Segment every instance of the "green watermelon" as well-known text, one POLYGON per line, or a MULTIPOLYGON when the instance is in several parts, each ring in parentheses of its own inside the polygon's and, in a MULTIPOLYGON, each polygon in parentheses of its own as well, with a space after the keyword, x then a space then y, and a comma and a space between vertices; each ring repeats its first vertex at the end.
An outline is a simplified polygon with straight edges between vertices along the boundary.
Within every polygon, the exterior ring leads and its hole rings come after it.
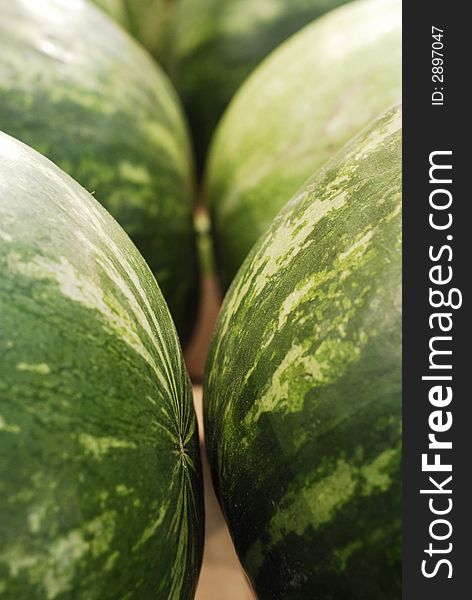
POLYGON ((179 0, 92 0, 123 26, 161 63, 166 63, 167 56, 173 33, 173 20, 174 10, 179 0))
POLYGON ((188 136, 178 101, 166 77, 141 48, 100 10, 86 1, 38 0, 31 2, 11 0, 0 4, 0 129, 38 150, 70 174, 102 203, 125 229, 140 250, 156 277, 170 308, 180 334, 185 339, 192 325, 197 299, 197 264, 192 218, 193 204, 192 163, 188 136))
POLYGON ((224 287, 228 286, 253 244, 268 227, 280 208, 319 167, 367 124, 401 99, 401 3, 397 0, 367 0, 352 3, 333 11, 302 30, 268 58, 241 89, 222 120, 212 146, 206 183, 207 200, 212 214, 217 260, 224 287))
POLYGON ((197 158, 200 168, 203 164, 212 132, 232 97, 245 79, 264 57, 288 37, 315 18, 335 7, 343 4, 348 0, 175 0, 174 13, 170 22, 173 29, 170 47, 167 52, 168 67, 186 108, 194 135, 197 158))
POLYGON ((225 300, 209 356, 204 391, 205 437, 215 485, 240 559, 259 598, 327 600, 390 600, 401 597, 401 236, 401 111, 394 108, 337 155, 279 214, 246 259, 225 300))
POLYGON ((203 499, 198 437, 189 384, 175 328, 163 298, 149 268, 122 229, 88 193, 47 159, 7 135, 0 135, 0 598, 11 600, 100 600, 193 599, 202 553, 203 531, 203 499))

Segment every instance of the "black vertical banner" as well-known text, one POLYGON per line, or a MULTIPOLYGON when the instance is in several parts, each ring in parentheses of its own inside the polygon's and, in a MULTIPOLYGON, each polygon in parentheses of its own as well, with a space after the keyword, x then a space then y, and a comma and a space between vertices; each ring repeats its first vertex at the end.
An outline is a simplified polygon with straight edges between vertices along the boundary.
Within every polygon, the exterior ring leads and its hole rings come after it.
POLYGON ((472 496, 469 490, 472 477, 472 398, 466 377, 472 377, 472 336, 468 282, 471 276, 472 243, 471 192, 466 187, 466 178, 472 175, 472 165, 467 165, 472 154, 470 135, 472 106, 468 98, 470 85, 471 29, 465 14, 467 3, 430 0, 423 2, 409 0, 403 3, 404 40, 403 59, 403 204, 404 226, 403 264, 404 288, 403 401, 404 529, 403 597, 408 600, 462 599, 472 596, 468 584, 472 577, 472 496))

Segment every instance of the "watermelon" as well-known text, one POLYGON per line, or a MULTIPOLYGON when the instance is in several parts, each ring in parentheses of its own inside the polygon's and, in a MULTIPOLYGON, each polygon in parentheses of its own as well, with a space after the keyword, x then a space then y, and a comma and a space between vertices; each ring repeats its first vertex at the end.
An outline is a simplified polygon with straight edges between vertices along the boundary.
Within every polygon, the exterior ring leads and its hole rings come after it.
POLYGON ((174 9, 179 0, 92 0, 95 4, 99 6, 123 26, 132 35, 161 63, 165 64, 173 30, 173 21, 174 9))
POLYGON ((202 167, 212 132, 232 97, 245 79, 267 54, 293 33, 317 17, 335 7, 343 4, 348 0, 176 0, 172 18, 173 36, 167 53, 168 69, 184 102, 193 132, 198 163, 202 167))
POLYGON ((20 142, 1 133, 0 144, 0 597, 14 600, 40 598, 51 600, 192 599, 202 556, 203 528, 203 497, 197 428, 190 388, 176 332, 164 300, 150 270, 125 233, 93 197, 54 164, 20 142))
POLYGON ((212 214, 217 260, 224 287, 228 286, 251 247, 268 227, 278 211, 306 180, 354 135, 370 122, 401 99, 401 3, 397 0, 362 0, 339 8, 309 25, 272 54, 243 86, 223 118, 212 146, 206 183, 206 198, 212 214))
POLYGON ((72 176, 99 200, 126 230, 141 252, 158 280, 182 338, 186 339, 193 322, 197 299, 197 263, 192 219, 193 203, 192 163, 188 135, 177 98, 166 77, 141 48, 100 10, 86 1, 38 0, 31 2, 12 0, 0 3, 0 38, 3 42, 0 57, 0 129, 40 151, 72 176))
POLYGON ((205 437, 214 481, 241 563, 260 599, 390 600, 401 596, 401 259, 401 112, 397 107, 378 120, 328 163, 282 210, 248 256, 227 294, 209 355, 204 390, 205 437))

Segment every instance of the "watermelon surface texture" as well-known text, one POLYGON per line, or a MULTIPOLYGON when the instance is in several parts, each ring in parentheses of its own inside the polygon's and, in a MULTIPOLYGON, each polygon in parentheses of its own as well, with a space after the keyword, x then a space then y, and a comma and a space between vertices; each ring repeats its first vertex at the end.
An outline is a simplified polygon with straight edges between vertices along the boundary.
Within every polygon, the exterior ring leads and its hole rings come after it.
POLYGON ((146 263, 123 230, 87 192, 46 158, 1 132, 0 136, 0 598, 7 600, 46 600, 193 599, 202 554, 203 532, 203 500, 198 438, 190 387, 174 325, 160 291, 146 263))
POLYGON ((305 28, 272 54, 243 86, 223 118, 212 146, 206 184, 207 199, 212 215, 217 261, 224 287, 228 286, 252 246, 269 225, 284 203, 305 183, 307 179, 370 121, 401 100, 401 3, 397 0, 362 0, 336 9, 305 28))
POLYGON ((167 53, 168 69, 184 102, 193 132, 198 164, 202 167, 212 132, 229 102, 244 80, 266 55, 292 34, 317 17, 337 6, 343 4, 348 0, 176 0, 172 17, 173 34, 169 41, 170 47, 167 53))
POLYGON ((208 360, 204 394, 206 444, 215 486, 241 561, 260 599, 361 600, 398 600, 401 593, 401 112, 394 108, 344 149, 282 210, 248 256, 225 300, 208 360))
POLYGON ((150 266, 166 298, 180 334, 185 339, 192 326, 197 300, 197 265, 192 218, 192 163, 187 132, 177 99, 166 77, 148 55, 117 25, 100 10, 84 0, 36 0, 32 2, 0 0, 0 129, 40 151, 72 176, 101 202, 126 230, 150 266))

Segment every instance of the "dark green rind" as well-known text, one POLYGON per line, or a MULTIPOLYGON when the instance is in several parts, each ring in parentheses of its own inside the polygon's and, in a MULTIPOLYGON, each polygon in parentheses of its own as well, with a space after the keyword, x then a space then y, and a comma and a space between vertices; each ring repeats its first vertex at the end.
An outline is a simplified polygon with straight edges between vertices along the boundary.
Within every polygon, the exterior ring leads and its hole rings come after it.
POLYGON ((266 55, 292 34, 315 18, 337 6, 343 4, 348 0, 265 0, 181 0, 176 2, 172 22, 174 30, 173 43, 169 51, 169 69, 173 80, 183 100, 192 130, 199 169, 203 167, 211 135, 230 100, 244 80, 266 55))
POLYGON ((260 599, 391 600, 401 598, 401 110, 394 109, 353 141, 288 204, 248 256, 225 300, 208 360, 204 392, 206 445, 215 485, 240 559, 260 599))
POLYGON ((197 261, 192 219, 193 201, 192 165, 188 136, 176 96, 165 76, 135 42, 100 11, 83 0, 69 3, 52 0, 30 3, 14 0, 0 4, 0 36, 2 43, 0 62, 0 128, 44 154, 71 175, 99 200, 121 224, 139 248, 157 278, 182 338, 188 338, 195 317, 198 294, 197 261))
POLYGON ((7 600, 46 600, 193 599, 202 556, 203 534, 203 501, 198 436, 189 383, 175 329, 165 302, 149 269, 123 230, 90 195, 49 161, 11 137, 0 134, 0 598, 7 600))
POLYGON ((254 243, 267 230, 276 214, 293 194, 346 143, 373 119, 401 100, 401 3, 397 0, 366 0, 353 2, 331 12, 309 25, 272 53, 243 85, 223 117, 212 142, 205 184, 206 199, 211 212, 217 264, 224 290, 228 287, 254 243))

